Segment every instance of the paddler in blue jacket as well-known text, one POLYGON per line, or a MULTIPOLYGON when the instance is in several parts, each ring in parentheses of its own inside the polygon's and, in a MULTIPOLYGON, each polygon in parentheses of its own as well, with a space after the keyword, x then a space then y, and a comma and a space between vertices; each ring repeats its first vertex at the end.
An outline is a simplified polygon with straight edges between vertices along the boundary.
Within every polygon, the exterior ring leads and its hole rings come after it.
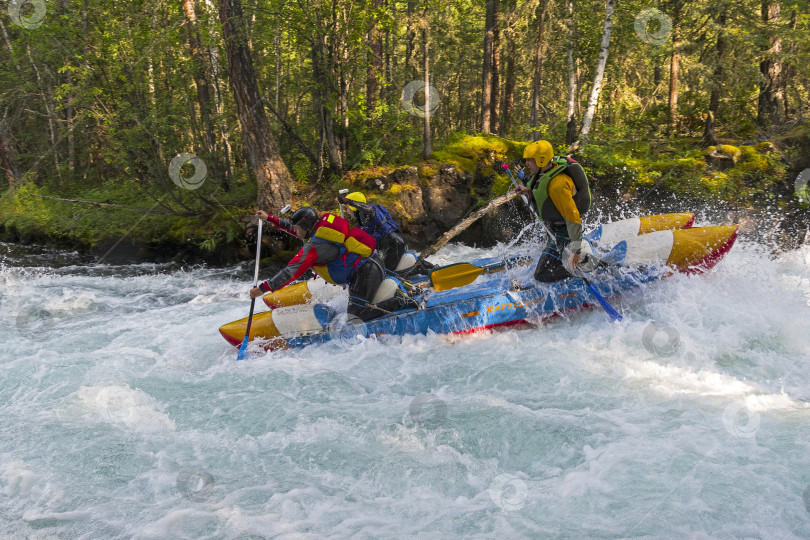
POLYGON ((521 169, 517 175, 527 185, 516 188, 519 193, 530 196, 530 200, 540 218, 553 236, 541 255, 536 268, 534 276, 539 282, 556 282, 571 275, 564 267, 561 252, 567 248, 571 253, 567 262, 571 269, 575 269, 580 262, 583 230, 582 217, 588 210, 591 204, 591 195, 589 183, 582 166, 572 159, 565 157, 555 157, 552 146, 547 140, 534 141, 525 147, 523 156, 526 161, 527 174, 521 169))
POLYGON ((386 269, 395 271, 402 257, 408 249, 407 243, 400 234, 401 230, 386 207, 379 204, 368 203, 365 195, 361 192, 354 192, 344 196, 337 197, 339 202, 346 205, 350 216, 355 218, 359 226, 377 240, 377 249, 382 255, 386 269))
POLYGON ((420 259, 408 251, 408 245, 406 241, 401 235, 401 230, 389 211, 384 205, 369 203, 362 192, 354 192, 344 196, 338 196, 338 202, 347 206, 348 214, 356 220, 359 226, 377 240, 377 248, 384 260, 384 265, 387 270, 405 275, 417 273, 425 273, 436 265, 420 259), (404 258, 407 252, 409 256, 404 258))
POLYGON ((250 297, 255 298, 282 288, 300 277, 310 268, 328 282, 349 287, 349 300, 348 313, 366 321, 404 306, 399 295, 376 306, 371 303, 386 274, 379 256, 375 253, 376 243, 372 237, 358 228, 350 228, 347 220, 330 213, 320 216, 312 207, 303 207, 293 213, 289 220, 278 218, 259 210, 256 214, 276 228, 305 240, 305 244, 291 261, 271 278, 250 290, 250 297))

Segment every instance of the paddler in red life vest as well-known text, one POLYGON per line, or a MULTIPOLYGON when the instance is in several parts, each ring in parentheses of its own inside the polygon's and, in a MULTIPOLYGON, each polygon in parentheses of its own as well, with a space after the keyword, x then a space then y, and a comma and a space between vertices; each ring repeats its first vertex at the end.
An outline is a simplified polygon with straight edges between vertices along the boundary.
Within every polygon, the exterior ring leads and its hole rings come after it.
POLYGON ((525 147, 523 156, 526 161, 527 174, 521 169, 517 176, 527 185, 518 187, 516 191, 525 195, 530 195, 530 200, 536 210, 538 215, 553 236, 541 255, 534 273, 534 278, 541 282, 556 282, 571 275, 564 267, 562 259, 563 250, 572 252, 566 263, 574 270, 580 262, 582 242, 582 215, 588 211, 591 203, 591 193, 587 178, 581 165, 572 159, 553 155, 553 147, 547 140, 534 141, 525 147))
POLYGON ((278 218, 260 211, 255 215, 266 220, 274 227, 305 240, 305 244, 288 265, 271 278, 250 290, 250 297, 254 298, 279 289, 299 278, 310 268, 330 283, 349 286, 349 300, 348 313, 365 321, 369 320, 404 306, 398 296, 379 303, 380 310, 372 302, 385 276, 382 264, 375 252, 376 242, 371 236, 358 228, 350 228, 348 221, 329 212, 319 217, 312 207, 303 207, 293 213, 289 220, 278 218))

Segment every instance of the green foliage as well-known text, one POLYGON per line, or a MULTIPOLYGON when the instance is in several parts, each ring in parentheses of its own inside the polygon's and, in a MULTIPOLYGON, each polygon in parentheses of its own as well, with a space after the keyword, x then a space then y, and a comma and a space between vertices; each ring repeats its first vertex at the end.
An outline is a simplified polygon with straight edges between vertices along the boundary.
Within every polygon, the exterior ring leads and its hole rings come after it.
MULTIPOLYGON (((141 242, 182 243, 217 251, 237 244, 243 228, 239 221, 255 201, 257 189, 244 144, 245 137, 230 91, 227 60, 216 3, 194 2, 198 23, 188 21, 180 3, 163 0, 115 2, 88 0, 78 9, 63 9, 51 2, 43 26, 30 30, 6 23, 7 39, 0 48, 0 107, 18 151, 19 168, 26 176, 16 192, 2 191, 0 223, 17 233, 95 246, 126 236, 141 242), (168 175, 171 158, 187 151, 196 154, 208 165, 209 177, 199 192, 179 189, 168 175), (165 216, 38 199, 33 194, 98 201, 144 208, 167 208, 194 216, 165 216), (201 76, 206 76, 212 100, 207 110, 202 105, 201 76), (200 57, 192 54, 190 37, 200 38, 200 57)), ((508 180, 493 166, 518 159, 533 132, 549 140, 563 153, 567 121, 568 28, 575 27, 574 55, 579 75, 578 112, 586 106, 597 58, 604 14, 603 0, 578 2, 575 22, 569 20, 566 3, 501 3, 501 97, 499 103, 504 137, 473 135, 481 126, 482 39, 485 21, 485 2, 469 0, 425 4, 396 2, 293 2, 270 0, 259 3, 243 2, 258 85, 267 104, 277 111, 287 127, 268 111, 271 128, 295 183, 296 203, 347 184, 361 185, 365 179, 417 161, 422 149, 424 119, 408 112, 401 99, 406 84, 424 80, 424 30, 430 25, 430 81, 441 100, 431 118, 434 160, 418 167, 423 182, 444 162, 494 181, 487 187, 493 197, 508 189, 508 180), (342 179, 330 173, 316 184, 317 156, 327 157, 323 123, 329 122, 347 174, 342 179), (538 120, 530 122, 533 79, 536 68, 540 9, 546 9, 538 120), (513 62, 514 101, 511 121, 504 119, 509 60, 513 62)), ((604 184, 644 189, 657 185, 674 192, 737 197, 746 202, 769 196, 784 173, 780 152, 793 163, 807 154, 810 138, 810 71, 800 68, 810 64, 810 20, 806 0, 782 2, 780 18, 771 24, 761 23, 761 4, 748 0, 729 5, 700 2, 663 3, 657 8, 672 18, 679 6, 678 39, 650 43, 637 35, 632 21, 650 2, 629 0, 617 5, 607 70, 589 145, 581 158, 591 175, 604 184), (781 62, 789 117, 786 122, 757 124, 761 61, 772 57, 781 62), (736 166, 723 172, 707 169, 697 138, 702 136, 711 89, 721 89, 715 134, 742 146, 720 145, 717 149, 737 158, 736 166), (673 50, 680 54, 678 128, 669 127, 669 68, 673 50), (765 137, 773 141, 778 151, 765 143, 752 147, 743 144, 765 137), (779 55, 766 52, 775 38, 781 38, 779 55), (716 52, 720 36, 726 41, 722 58, 716 52)), ((380 197, 397 197, 395 185, 380 197)))
POLYGON ((737 163, 731 168, 724 171, 714 170, 707 166, 704 156, 713 150, 688 149, 692 141, 685 141, 680 145, 674 140, 665 148, 661 149, 639 144, 613 146, 610 150, 599 145, 589 145, 582 157, 582 162, 589 176, 602 187, 612 189, 617 187, 626 190, 646 190, 656 185, 678 195, 707 200, 719 198, 746 204, 755 204, 773 196, 776 184, 782 180, 786 172, 785 164, 776 156, 762 153, 754 146, 741 146, 721 145, 715 150, 738 157, 737 163))

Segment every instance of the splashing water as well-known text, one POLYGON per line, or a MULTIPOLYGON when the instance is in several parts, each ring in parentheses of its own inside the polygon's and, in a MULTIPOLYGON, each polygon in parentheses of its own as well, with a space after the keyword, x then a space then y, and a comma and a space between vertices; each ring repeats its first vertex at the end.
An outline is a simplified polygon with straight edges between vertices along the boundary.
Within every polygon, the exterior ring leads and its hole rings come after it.
MULTIPOLYGON (((235 363, 236 351, 217 334, 218 326, 248 314, 249 269, 177 268, 163 265, 55 267, 19 256, 0 268, 2 370, 0 374, 0 536, 11 538, 185 538, 344 537, 672 537, 810 537, 810 431, 804 429, 810 419, 810 246, 774 257, 759 244, 739 243, 708 276, 678 275, 629 294, 614 302, 626 321, 612 326, 599 310, 574 314, 533 329, 453 338, 435 335, 361 340, 351 347, 319 346, 301 350, 254 354, 249 361, 235 363)), ((434 259, 438 263, 499 254, 515 246, 499 246, 486 252, 454 245, 434 259)))

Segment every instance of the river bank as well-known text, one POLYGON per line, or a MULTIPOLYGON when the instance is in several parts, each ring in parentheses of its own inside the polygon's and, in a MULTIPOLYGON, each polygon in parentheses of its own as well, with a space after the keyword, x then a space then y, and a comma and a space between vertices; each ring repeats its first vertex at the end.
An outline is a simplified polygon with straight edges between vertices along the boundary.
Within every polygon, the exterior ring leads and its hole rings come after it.
MULTIPOLYGON (((587 168, 595 200, 586 222, 594 223, 638 213, 691 211, 712 222, 740 222, 743 234, 751 235, 781 251, 803 244, 809 224, 807 206, 797 195, 797 175, 810 165, 810 155, 800 133, 773 143, 766 141, 703 148, 698 140, 686 139, 589 145, 583 153, 573 155, 587 168)), ((256 191, 245 179, 229 192, 183 192, 165 194, 160 198, 140 192, 136 184, 110 180, 104 186, 66 192, 54 186, 39 186, 31 182, 0 195, 0 241, 72 249, 101 260, 161 262, 172 261, 226 265, 253 257, 244 232, 249 223, 256 191)), ((511 183, 499 165, 517 163, 526 143, 497 137, 459 135, 434 154, 434 160, 407 165, 372 168, 350 172, 336 185, 311 185, 300 181, 295 187, 294 206, 309 204, 321 211, 338 211, 334 197, 340 188, 365 191, 370 201, 387 205, 401 225, 404 235, 414 249, 424 249, 468 214, 511 189, 511 183)), ((517 199, 487 214, 457 239, 471 245, 488 246, 511 239, 532 218, 517 199)), ((265 239, 268 257, 282 264, 297 250, 297 241, 272 233, 265 239)))

